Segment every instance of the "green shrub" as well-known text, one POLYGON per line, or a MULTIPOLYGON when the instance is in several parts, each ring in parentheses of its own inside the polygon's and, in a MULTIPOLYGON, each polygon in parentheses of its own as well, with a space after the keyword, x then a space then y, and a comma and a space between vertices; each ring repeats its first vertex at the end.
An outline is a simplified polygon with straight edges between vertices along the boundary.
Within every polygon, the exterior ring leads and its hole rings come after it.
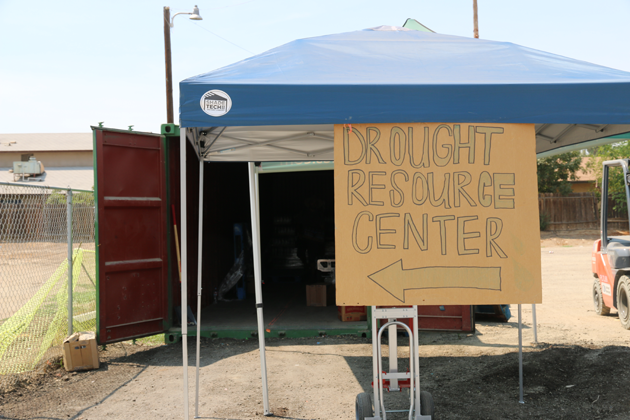
MULTIPOLYGON (((90 192, 74 192, 72 198, 72 203, 75 205, 81 204, 88 205, 94 205, 94 193, 90 192)), ((51 193, 46 202, 47 205, 65 205, 67 202, 67 197, 65 191, 56 190, 51 193)))
POLYGON ((550 220, 550 218, 548 214, 546 213, 542 213, 541 212, 539 221, 540 223, 540 230, 542 231, 546 231, 548 227, 550 220))

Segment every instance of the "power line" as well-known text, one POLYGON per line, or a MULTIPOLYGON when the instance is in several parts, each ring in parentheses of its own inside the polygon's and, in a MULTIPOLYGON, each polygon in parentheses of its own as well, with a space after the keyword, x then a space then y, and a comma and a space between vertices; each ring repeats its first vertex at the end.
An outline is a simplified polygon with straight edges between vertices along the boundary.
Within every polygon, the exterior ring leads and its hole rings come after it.
MULTIPOLYGON (((253 55, 256 55, 256 53, 250 51, 236 44, 217 34, 202 26, 198 24, 193 22, 196 26, 204 30, 221 39, 249 53, 253 55)), ((253 1, 255 0, 250 0, 253 1)))

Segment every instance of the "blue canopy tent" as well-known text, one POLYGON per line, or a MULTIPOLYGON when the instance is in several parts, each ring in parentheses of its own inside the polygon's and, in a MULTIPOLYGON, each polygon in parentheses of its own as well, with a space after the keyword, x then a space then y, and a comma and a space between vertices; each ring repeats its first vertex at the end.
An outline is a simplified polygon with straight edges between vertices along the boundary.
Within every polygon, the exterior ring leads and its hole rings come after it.
MULTIPOLYGON (((292 161, 333 160, 333 124, 441 122, 448 123, 532 123, 536 125, 536 149, 538 153, 577 144, 587 147, 587 142, 630 131, 630 73, 567 58, 513 44, 416 31, 395 27, 379 27, 366 30, 297 40, 221 69, 180 81, 181 151, 189 140, 197 152, 202 177, 204 161, 231 161, 250 162, 250 185, 256 292, 265 414, 270 414, 267 393, 262 312, 257 177, 254 161, 292 161)), ((186 228, 186 154, 181 152, 182 232, 182 312, 187 307, 186 228)), ((183 329, 184 375, 187 384, 187 360, 186 333, 183 329)), ((187 402, 187 385, 183 393, 187 402)))

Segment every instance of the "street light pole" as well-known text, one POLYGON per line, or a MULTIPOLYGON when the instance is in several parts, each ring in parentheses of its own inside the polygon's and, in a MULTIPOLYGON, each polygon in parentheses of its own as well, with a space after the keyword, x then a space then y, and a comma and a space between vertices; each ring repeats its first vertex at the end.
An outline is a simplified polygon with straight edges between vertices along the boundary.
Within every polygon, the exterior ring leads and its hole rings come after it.
POLYGON ((171 50, 170 29, 174 26, 173 22, 175 17, 180 14, 186 14, 191 15, 189 19, 194 20, 202 20, 202 18, 199 14, 199 8, 195 5, 192 13, 180 12, 174 14, 171 20, 170 13, 170 8, 167 6, 164 7, 164 28, 165 50, 166 87, 167 117, 167 123, 174 123, 172 77, 171 54, 171 50))
POLYGON ((164 9, 164 28, 165 50, 166 85, 166 94, 167 116, 167 123, 174 123, 173 110, 172 76, 171 61, 171 52, 170 29, 170 9, 167 5, 164 9))
POLYGON ((473 10, 474 14, 473 18, 474 20, 474 38, 479 38, 478 19, 478 13, 477 0, 473 0, 473 10))

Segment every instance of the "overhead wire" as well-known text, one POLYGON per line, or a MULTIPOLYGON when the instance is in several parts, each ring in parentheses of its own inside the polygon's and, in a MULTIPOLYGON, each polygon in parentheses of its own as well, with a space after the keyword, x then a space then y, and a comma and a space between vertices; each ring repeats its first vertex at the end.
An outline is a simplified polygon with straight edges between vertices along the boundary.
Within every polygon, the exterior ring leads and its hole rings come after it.
POLYGON ((248 50, 247 49, 236 44, 217 34, 202 26, 198 24, 193 22, 196 26, 204 30, 221 39, 249 53, 253 55, 257 54, 253 52, 248 50))

